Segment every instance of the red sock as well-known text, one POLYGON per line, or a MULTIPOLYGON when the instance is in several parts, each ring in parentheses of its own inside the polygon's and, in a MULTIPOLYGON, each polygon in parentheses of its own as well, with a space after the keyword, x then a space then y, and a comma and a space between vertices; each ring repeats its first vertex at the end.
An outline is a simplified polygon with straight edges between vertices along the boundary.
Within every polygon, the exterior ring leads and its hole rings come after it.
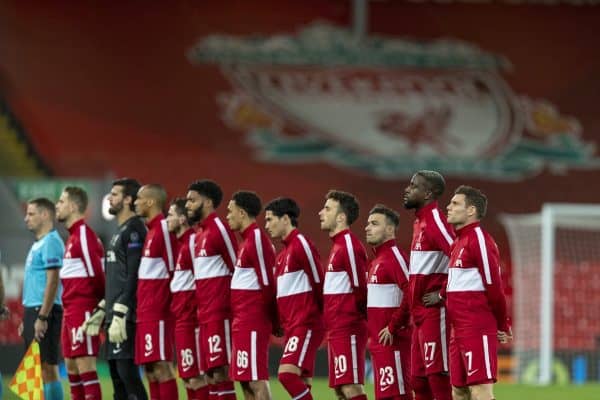
POLYGON ((208 399, 211 400, 217 400, 219 399, 218 384, 210 384, 206 387, 208 387, 208 399))
POLYGON ((234 383, 231 381, 224 381, 226 382, 222 382, 215 385, 217 388, 218 393, 218 397, 216 397, 220 400, 236 400, 236 396, 235 392, 234 383))
POLYGON ((278 378, 281 383, 293 399, 300 400, 312 400, 313 398, 310 392, 310 390, 300 376, 293 373, 283 372, 284 373, 279 373, 278 378))
POLYGON ((436 400, 452 400, 452 391, 449 376, 441 374, 433 374, 428 376, 429 385, 432 393, 436 400))
POLYGON ((157 381, 149 381, 149 400, 160 400, 160 389, 159 382, 157 381))
POLYGON ((80 374, 85 394, 85 400, 102 400, 102 396, 100 382, 99 384, 98 376, 96 371, 91 371, 84 373, 80 374))
POLYGON ((367 395, 365 394, 361 394, 363 395, 358 395, 351 398, 348 400, 368 400, 367 395))
POLYGON ((204 386, 197 389, 186 388, 186 391, 188 396, 188 400, 210 400, 208 386, 204 386))
POLYGON ((411 379, 411 386, 415 393, 415 397, 414 400, 433 400, 433 396, 429 387, 429 383, 426 377, 419 377, 413 376, 411 379))
POLYGON ((175 379, 171 379, 164 382, 159 383, 159 387, 160 397, 161 400, 165 399, 178 399, 178 391, 177 384, 175 379))
POLYGON ((83 386, 80 375, 68 374, 68 381, 69 379, 71 398, 74 400, 85 400, 85 394, 83 386))

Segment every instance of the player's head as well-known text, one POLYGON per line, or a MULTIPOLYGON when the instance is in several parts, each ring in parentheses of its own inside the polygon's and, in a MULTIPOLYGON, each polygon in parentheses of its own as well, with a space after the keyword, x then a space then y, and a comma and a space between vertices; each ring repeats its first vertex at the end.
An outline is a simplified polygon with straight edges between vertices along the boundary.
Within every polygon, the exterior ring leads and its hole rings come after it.
POLYGON ((292 230, 298 226, 298 218, 300 214, 300 209, 296 202, 290 198, 281 197, 273 200, 266 205, 265 210, 265 228, 272 238, 285 238, 292 230))
POLYGON ((359 203, 355 196, 346 192, 335 190, 330 190, 325 197, 326 200, 323 208, 319 213, 321 229, 330 232, 330 234, 335 233, 347 228, 352 225, 358 217, 359 213, 359 203))
POLYGON ((189 227, 187 219, 186 204, 186 199, 182 198, 176 198, 171 201, 167 214, 166 220, 168 231, 174 233, 177 235, 181 234, 189 227))
POLYGON ((399 216, 397 212, 390 208, 380 204, 377 204, 370 210, 366 228, 365 227, 366 237, 366 242, 370 245, 377 246, 391 239, 395 238, 395 234, 399 223, 399 216))
POLYGON ((79 187, 73 186, 69 186, 64 188, 56 204, 56 217, 59 222, 65 223, 69 226, 78 219, 82 217, 86 210, 88 205, 88 196, 85 190, 79 187))
POLYGON ((478 189, 465 185, 461 185, 455 190, 454 195, 447 207, 447 217, 448 223, 452 224, 455 228, 459 229, 466 225, 480 220, 486 215, 487 207, 487 197, 478 189))
POLYGON ((221 188, 218 184, 211 180, 199 180, 192 183, 188 186, 188 192, 186 198, 186 207, 188 218, 190 219, 190 223, 194 224, 202 220, 219 206, 223 197, 223 193, 221 188))
POLYGON ((227 221, 231 229, 239 231, 243 230, 254 221, 261 211, 262 207, 261 201, 255 192, 247 191, 237 191, 232 197, 228 205, 227 221))
POLYGON ((138 192, 135 202, 135 210, 137 215, 145 218, 150 219, 162 212, 166 204, 167 196, 166 190, 159 184, 148 184, 143 186, 142 186, 138 192))
POLYGON ((29 201, 27 205, 26 214, 24 220, 28 229, 35 234, 37 234, 45 230, 52 228, 56 213, 55 204, 47 198, 37 198, 29 201))
POLYGON ((422 170, 414 174, 409 184, 405 189, 404 198, 404 207, 407 209, 420 209, 425 205, 436 200, 444 193, 445 187, 445 181, 442 175, 436 171, 422 170))
POLYGON ((122 210, 131 211, 135 211, 134 203, 137 198, 137 194, 141 185, 137 180, 130 178, 122 178, 112 182, 112 187, 109 196, 109 213, 113 215, 117 215, 121 213, 122 210))

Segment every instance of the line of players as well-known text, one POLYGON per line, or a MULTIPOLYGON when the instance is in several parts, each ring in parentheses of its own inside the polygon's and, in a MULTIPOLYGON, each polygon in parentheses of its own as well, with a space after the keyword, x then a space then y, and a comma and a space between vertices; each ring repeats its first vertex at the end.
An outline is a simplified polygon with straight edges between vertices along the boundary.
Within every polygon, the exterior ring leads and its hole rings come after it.
POLYGON ((265 228, 272 239, 280 239, 284 248, 276 255, 274 245, 255 221, 263 206, 255 192, 237 191, 228 203, 226 223, 215 213, 224 196, 218 184, 207 179, 190 184, 185 199, 174 199, 164 217, 167 195, 161 185, 141 185, 132 179, 115 180, 109 196, 110 212, 116 216, 119 227, 106 252, 105 280, 99 266, 104 253, 100 241, 82 219, 87 199, 80 189, 66 188, 57 205, 57 215, 70 229, 61 275, 64 291, 63 344, 73 399, 101 398, 90 396, 81 378, 94 368, 99 346, 98 334, 103 325, 108 335, 107 354, 116 399, 147 399, 136 365, 143 365, 149 384, 151 399, 178 399, 172 363, 174 342, 179 376, 184 380, 189 399, 236 399, 233 381, 240 382, 246 399, 271 399, 267 370, 269 335, 283 335, 285 346, 277 377, 293 399, 313 399, 310 391, 316 351, 326 336, 329 356, 329 383, 340 399, 366 400, 363 384, 366 346, 368 341, 375 374, 376 399, 490 399, 496 376, 496 343, 511 340, 499 274, 497 245, 477 223, 485 214, 487 200, 478 190, 463 186, 456 191, 448 208, 447 220, 437 203, 445 188, 443 177, 435 171, 417 171, 405 191, 404 206, 417 211, 409 260, 394 242, 400 218, 392 209, 378 204, 370 210, 365 230, 367 243, 373 247, 374 257, 369 263, 365 248, 350 228, 359 215, 359 203, 352 194, 331 190, 319 215, 321 227, 334 243, 324 269, 314 244, 298 231, 299 206, 290 198, 278 198, 265 205, 265 228), (238 231, 242 239, 239 244, 234 233, 238 231))

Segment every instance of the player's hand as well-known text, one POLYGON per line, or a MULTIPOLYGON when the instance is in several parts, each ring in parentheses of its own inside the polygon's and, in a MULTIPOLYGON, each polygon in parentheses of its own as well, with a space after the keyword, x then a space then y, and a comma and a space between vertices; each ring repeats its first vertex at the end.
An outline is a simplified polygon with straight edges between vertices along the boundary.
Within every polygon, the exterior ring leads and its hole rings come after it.
POLYGON ((439 294, 441 292, 437 291, 433 291, 435 292, 430 292, 423 295, 422 299, 423 303, 426 307, 430 307, 435 305, 441 302, 441 298, 439 294))
POLYGON ((92 313, 88 319, 86 319, 81 327, 86 334, 90 336, 98 336, 103 320, 105 316, 105 301, 103 298, 94 309, 92 313))
POLYGON ((390 331, 388 327, 384 327, 379 333, 379 343, 383 345, 391 345, 393 342, 393 335, 390 331))
POLYGON ((10 311, 6 305, 1 305, 0 308, 0 320, 4 320, 8 319, 10 315, 10 311))
POLYGON ((120 344, 127 340, 126 323, 126 315, 128 311, 128 307, 124 305, 119 303, 115 303, 113 307, 113 318, 110 326, 108 330, 109 338, 109 342, 120 344))
POLYGON ((39 342, 43 339, 48 328, 48 323, 47 321, 43 321, 37 318, 34 324, 34 339, 39 342))
POLYGON ((509 327, 508 331, 498 331, 497 335, 499 343, 505 344, 513 340, 513 335, 511 327, 510 329, 509 327))

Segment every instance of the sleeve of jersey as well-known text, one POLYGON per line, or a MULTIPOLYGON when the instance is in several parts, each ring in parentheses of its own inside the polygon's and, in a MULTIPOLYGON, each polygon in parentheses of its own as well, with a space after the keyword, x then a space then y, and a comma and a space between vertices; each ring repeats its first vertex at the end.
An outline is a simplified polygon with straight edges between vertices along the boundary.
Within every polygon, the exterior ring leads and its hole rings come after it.
POLYGON ((124 290, 117 300, 116 302, 130 306, 132 306, 136 298, 136 294, 138 278, 138 272, 141 260, 144 241, 145 240, 146 232, 139 232, 132 230, 127 232, 124 242, 126 254, 126 284, 124 290))
POLYGON ((261 291, 265 305, 273 323, 274 327, 278 326, 278 315, 277 311, 275 289, 273 273, 273 268, 275 264, 275 253, 274 248, 271 242, 260 234, 258 229, 254 231, 256 235, 254 242, 256 249, 256 253, 257 259, 254 266, 261 287, 261 291))
POLYGON ((226 228, 220 219, 215 222, 217 222, 217 227, 219 230, 219 235, 221 239, 221 254, 230 271, 233 272, 235 265, 237 261, 238 247, 238 243, 234 233, 226 228))
POLYGON ((312 243, 308 242, 304 236, 299 235, 298 238, 301 248, 297 249, 298 251, 297 259, 301 262, 305 273, 307 274, 320 309, 321 311, 323 308, 323 279, 324 281, 323 271, 320 260, 320 257, 318 252, 312 243))
MULTIPOLYGON (((394 264, 398 267, 394 269, 394 278, 397 284, 400 288, 403 294, 402 300, 398 309, 392 314, 388 328, 393 333, 404 327, 408 326, 410 317, 410 311, 408 291, 409 290, 408 283, 408 277, 407 272, 404 271, 401 265, 394 264)), ((403 260, 406 260, 405 256, 403 260)))
POLYGON ((446 256, 450 257, 452 243, 454 242, 455 235, 452 229, 445 221, 445 216, 440 213, 438 209, 432 209, 432 216, 434 224, 431 224, 432 228, 430 232, 433 240, 441 251, 443 251, 446 256))
POLYGON ((346 265, 349 270, 347 271, 352 281, 353 293, 354 293, 357 309, 366 316, 367 296, 366 274, 368 262, 365 249, 359 241, 353 242, 348 235, 347 237, 346 243, 349 261, 346 265))
POLYGON ((479 263, 478 267, 486 290, 486 296, 497 322, 498 330, 503 331, 507 331, 509 327, 508 322, 506 300, 502 285, 501 278, 499 260, 499 254, 497 246, 493 240, 486 238, 481 230, 477 228, 477 241, 473 243, 475 254, 479 255, 479 263))
POLYGON ((94 291, 98 300, 103 299, 105 292, 105 277, 102 263, 102 259, 104 252, 103 246, 95 234, 90 229, 86 229, 85 246, 82 240, 82 251, 87 268, 94 273, 89 275, 92 279, 94 287, 94 291))
POLYGON ((64 244, 61 239, 57 238, 51 237, 45 244, 42 251, 43 264, 45 269, 58 268, 62 267, 63 262, 64 250, 64 244))

